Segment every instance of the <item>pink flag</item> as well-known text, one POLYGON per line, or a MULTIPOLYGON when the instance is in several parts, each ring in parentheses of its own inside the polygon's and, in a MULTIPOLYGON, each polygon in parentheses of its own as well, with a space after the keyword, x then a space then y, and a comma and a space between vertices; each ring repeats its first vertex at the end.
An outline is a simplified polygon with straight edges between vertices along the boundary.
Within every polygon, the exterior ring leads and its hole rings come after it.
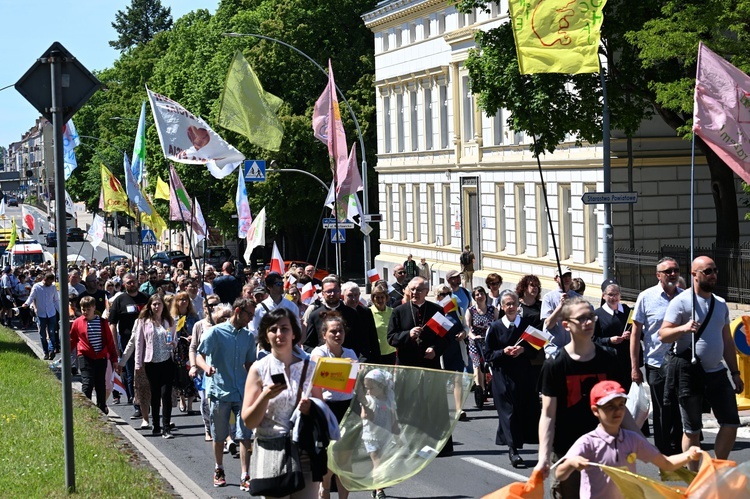
POLYGON ((270 266, 270 272, 277 272, 282 275, 285 273, 285 264, 281 255, 275 242, 274 242, 273 246, 271 263, 270 266))
POLYGON ((338 197, 357 192, 362 186, 362 181, 356 165, 356 156, 353 149, 352 155, 348 157, 345 131, 341 120, 340 111, 331 63, 329 59, 329 81, 324 91, 316 102, 312 120, 313 129, 315 137, 327 144, 329 153, 333 161, 332 168, 335 172, 337 180, 336 192, 338 197), (354 166, 352 173, 350 165, 352 157, 354 166))
POLYGON ((750 98, 750 77, 700 43, 694 97, 694 108, 693 131, 744 181, 750 184, 750 98))

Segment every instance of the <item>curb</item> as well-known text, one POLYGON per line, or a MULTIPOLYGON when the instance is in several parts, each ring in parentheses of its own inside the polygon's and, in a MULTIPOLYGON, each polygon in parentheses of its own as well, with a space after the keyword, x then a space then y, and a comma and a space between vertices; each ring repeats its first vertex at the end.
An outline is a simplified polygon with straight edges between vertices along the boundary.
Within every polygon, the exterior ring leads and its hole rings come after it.
MULTIPOLYGON (((171 486, 180 497, 191 499, 211 499, 210 495, 206 493, 151 443, 118 415, 110 406, 108 418, 120 432, 171 486)), ((20 330, 12 329, 24 341, 37 357, 42 358, 44 354, 40 346, 20 330)), ((81 392, 81 384, 77 382, 72 384, 75 390, 81 392)))

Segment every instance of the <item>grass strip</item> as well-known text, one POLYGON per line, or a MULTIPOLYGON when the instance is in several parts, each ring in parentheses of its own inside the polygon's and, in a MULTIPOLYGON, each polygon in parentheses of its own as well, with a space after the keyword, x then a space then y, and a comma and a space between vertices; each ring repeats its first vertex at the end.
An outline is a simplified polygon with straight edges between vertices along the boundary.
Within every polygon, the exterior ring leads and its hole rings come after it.
MULTIPOLYGON (((3 497, 39 497, 50 498, 66 496, 61 383, 50 370, 47 363, 37 358, 17 335, 4 327, 0 327, 0 432, 3 442, 0 458, 0 493, 3 497)), ((147 498, 174 497, 174 491, 142 457, 95 406, 79 392, 74 391, 73 396, 76 496, 96 498, 109 497, 147 498)))

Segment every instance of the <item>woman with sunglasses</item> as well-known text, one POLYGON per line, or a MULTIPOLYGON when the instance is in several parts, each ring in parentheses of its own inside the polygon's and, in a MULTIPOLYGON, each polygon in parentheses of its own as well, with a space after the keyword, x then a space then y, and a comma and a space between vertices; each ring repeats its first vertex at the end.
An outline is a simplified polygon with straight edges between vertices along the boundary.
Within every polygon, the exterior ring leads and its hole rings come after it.
POLYGON ((388 304, 389 298, 387 284, 379 283, 372 288, 371 297, 372 305, 370 307, 375 323, 380 351, 380 363, 387 365, 395 365, 397 360, 397 349, 388 343, 387 334, 388 326, 393 310, 388 304))
POLYGON ((539 278, 534 275, 525 275, 517 284, 515 291, 519 299, 519 314, 523 317, 535 328, 541 330, 543 329, 543 322, 541 319, 541 284, 539 278))
POLYGON ((193 400, 197 394, 197 390, 193 381, 189 375, 190 363, 189 350, 194 325, 199 321, 199 317, 193 306, 191 298, 187 292, 179 292, 174 296, 171 306, 171 314, 176 325, 177 343, 174 359, 178 367, 177 384, 179 399, 179 407, 181 412, 187 412, 189 416, 193 414, 192 406, 193 400))
POLYGON ((486 285, 489 290, 488 295, 488 302, 497 309, 500 310, 501 308, 499 305, 501 293, 501 289, 500 288, 503 283, 502 277, 498 274, 493 272, 488 275, 485 280, 486 285))
POLYGON ((151 395, 152 435, 161 435, 166 439, 174 438, 170 431, 172 403, 172 384, 175 374, 175 365, 172 359, 172 352, 175 346, 175 323, 164 305, 164 301, 160 295, 154 294, 149 299, 146 305, 142 310, 134 326, 133 334, 136 335, 135 348, 135 363, 136 377, 140 370, 144 369, 150 386, 151 395), (161 425, 159 419, 161 405, 163 408, 163 415, 161 425))
POLYGON ((489 394, 488 387, 485 386, 485 375, 481 368, 485 335, 490 324, 498 319, 499 315, 498 309, 488 303, 487 293, 483 287, 477 286, 471 291, 474 303, 465 313, 465 323, 468 330, 469 344, 469 354, 473 365, 475 384, 474 393, 477 408, 482 409, 489 394))
POLYGON ((205 395, 203 371, 197 366, 196 361, 197 349, 200 343, 203 332, 217 324, 225 321, 230 316, 232 311, 231 306, 225 305, 220 306, 220 298, 216 294, 212 294, 203 299, 204 318, 194 324, 189 349, 189 362, 190 364, 189 377, 195 380, 195 384, 201 387, 198 391, 201 401, 200 409, 204 424, 205 434, 205 441, 210 442, 212 441, 210 430, 210 425, 208 399, 205 395))
POLYGON ((301 322, 308 305, 301 302, 301 294, 300 289, 294 284, 289 287, 287 291, 287 295, 288 299, 294 303, 297 307, 299 311, 299 318, 301 322))

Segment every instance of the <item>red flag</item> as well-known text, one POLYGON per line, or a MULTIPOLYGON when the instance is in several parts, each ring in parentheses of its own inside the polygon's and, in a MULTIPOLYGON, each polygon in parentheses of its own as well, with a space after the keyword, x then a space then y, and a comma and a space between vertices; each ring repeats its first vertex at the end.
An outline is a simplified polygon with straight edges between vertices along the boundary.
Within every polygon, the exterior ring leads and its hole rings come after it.
POLYGON ((22 207, 22 212, 23 224, 32 235, 35 232, 36 222, 34 217, 27 209, 24 204, 22 207))
POLYGON ((285 273, 285 264, 283 259, 281 255, 275 242, 274 242, 273 246, 272 257, 270 267, 270 272, 277 272, 282 275, 285 273))
POLYGON ((552 339, 552 335, 550 333, 543 331, 537 329, 532 326, 528 326, 526 330, 521 334, 521 340, 527 341, 530 345, 538 350, 545 346, 552 339))
POLYGON ((438 312, 429 319, 425 325, 427 327, 436 333, 438 336, 443 337, 453 326, 453 322, 439 312, 438 312))
POLYGON ((378 269, 372 269, 367 271, 367 275, 368 279, 371 283, 374 283, 381 279, 377 270, 378 269))
POLYGON ((303 286, 301 291, 300 296, 302 303, 306 304, 310 304, 312 302, 315 295, 315 288, 312 283, 313 282, 309 282, 303 286))

